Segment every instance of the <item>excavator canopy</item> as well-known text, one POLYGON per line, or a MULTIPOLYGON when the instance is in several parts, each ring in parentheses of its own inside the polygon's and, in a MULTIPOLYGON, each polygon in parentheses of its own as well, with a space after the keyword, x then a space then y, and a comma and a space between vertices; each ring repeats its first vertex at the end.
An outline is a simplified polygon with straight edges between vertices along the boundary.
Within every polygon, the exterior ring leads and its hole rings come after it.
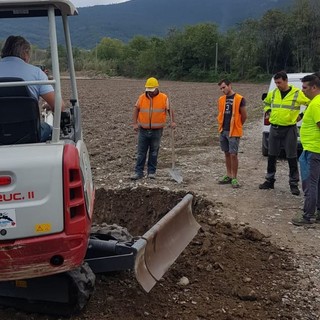
POLYGON ((48 12, 47 8, 52 5, 55 9, 55 15, 58 16, 64 15, 69 16, 79 14, 76 8, 69 0, 37 0, 33 1, 27 0, 0 0, 0 18, 7 18, 30 17, 36 17, 47 16, 48 12))

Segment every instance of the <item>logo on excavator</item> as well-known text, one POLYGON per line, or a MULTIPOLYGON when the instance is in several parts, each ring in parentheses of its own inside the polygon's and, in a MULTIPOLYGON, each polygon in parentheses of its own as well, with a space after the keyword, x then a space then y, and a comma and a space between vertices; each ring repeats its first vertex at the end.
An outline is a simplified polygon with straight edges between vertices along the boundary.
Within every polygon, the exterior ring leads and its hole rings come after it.
MULTIPOLYGON (((13 215, 12 214, 12 212, 7 212, 3 211, 1 212, 0 210, 0 226, 3 227, 7 227, 9 226, 14 227, 16 224, 15 219, 15 215, 13 211, 13 215), (12 216, 11 218, 10 215, 12 215, 12 216)), ((11 209, 10 211, 12 211, 11 209)))
POLYGON ((35 198, 34 191, 28 191, 27 194, 23 194, 20 192, 14 193, 0 194, 0 202, 20 201, 27 199, 28 200, 30 200, 35 198))

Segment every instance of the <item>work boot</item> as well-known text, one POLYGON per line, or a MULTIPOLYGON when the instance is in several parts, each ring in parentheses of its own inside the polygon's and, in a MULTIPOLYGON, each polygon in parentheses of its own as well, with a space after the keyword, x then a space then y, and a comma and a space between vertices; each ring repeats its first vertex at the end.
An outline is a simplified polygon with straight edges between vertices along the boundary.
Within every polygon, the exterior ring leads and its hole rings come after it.
POLYGON ((292 224, 296 226, 309 226, 313 224, 313 222, 310 218, 306 218, 303 214, 299 213, 299 214, 295 216, 292 220, 292 224))
POLYGON ((132 180, 138 180, 143 178, 143 175, 141 175, 137 173, 136 173, 129 178, 132 180))
POLYGON ((290 189, 292 194, 298 196, 300 195, 300 191, 298 187, 299 186, 294 185, 290 185, 290 189))
POLYGON ((274 181, 272 181, 266 180, 264 183, 259 185, 259 189, 265 189, 263 190, 270 189, 274 189, 274 181))

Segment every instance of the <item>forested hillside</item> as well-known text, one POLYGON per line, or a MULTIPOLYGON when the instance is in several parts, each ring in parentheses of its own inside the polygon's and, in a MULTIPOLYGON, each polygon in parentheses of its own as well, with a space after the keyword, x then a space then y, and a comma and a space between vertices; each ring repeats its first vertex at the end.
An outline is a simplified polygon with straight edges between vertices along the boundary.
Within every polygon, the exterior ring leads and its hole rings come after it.
MULTIPOLYGON (((214 23, 218 26, 220 31, 224 31, 242 21, 249 18, 260 18, 268 9, 281 8, 283 9, 290 8, 294 0, 265 0, 261 1, 255 0, 182 0, 132 0, 127 2, 113 5, 105 5, 83 8, 79 8, 79 17, 71 17, 71 28, 74 46, 89 49, 93 47, 104 37, 108 37, 121 40, 127 42, 137 35, 150 36, 165 36, 169 30, 199 23, 209 22, 214 23)), ((16 19, 12 20, 0 20, 0 39, 4 39, 10 34, 20 34, 26 36, 32 43, 44 48, 48 46, 46 28, 39 28, 39 22, 31 19, 16 19)), ((47 23, 46 19, 43 19, 43 25, 47 23)))
MULTIPOLYGON (((110 76, 119 76, 139 78, 154 76, 164 79, 202 81, 216 81, 225 76, 233 81, 244 80, 260 81, 270 79, 270 75, 279 70, 290 72, 311 72, 320 70, 320 11, 319 0, 286 0, 292 2, 290 6, 263 11, 259 17, 253 18, 249 13, 254 12, 258 15, 256 9, 271 3, 273 1, 239 0, 225 0, 214 7, 210 6, 217 0, 169 0, 132 0, 127 3, 116 5, 87 8, 80 12, 80 16, 71 18, 75 23, 82 16, 82 24, 72 26, 75 67, 77 71, 92 71, 110 76), (131 9, 119 21, 112 20, 112 9, 109 21, 103 13, 104 8, 116 8, 131 9), (214 12, 224 23, 232 21, 233 25, 224 31, 221 24, 206 20, 214 12), (103 26, 108 30, 112 30, 119 35, 113 37, 97 27, 97 22, 104 18, 103 26), (163 23, 173 24, 166 31, 162 30, 164 34, 155 35, 155 31, 163 23), (128 42, 120 38, 120 26, 126 26, 128 42), (247 15, 250 17, 236 23, 236 15, 247 15), (203 20, 198 22, 191 20, 201 16, 203 20), (91 10, 99 10, 94 15, 91 10), (186 25, 182 21, 189 21, 186 25), (119 28, 115 27, 117 21, 119 28), (185 16, 180 14, 185 11, 185 16), (144 8, 139 6, 144 4, 144 8)), ((40 33, 44 29, 38 21, 36 26, 30 23, 24 27, 24 34, 34 45, 43 39, 40 33)), ((31 62, 35 64, 46 64, 50 67, 51 60, 46 56, 46 50, 34 48, 31 62)), ((59 54, 62 70, 67 69, 67 63, 64 46, 59 45, 59 54)), ((17 23, 8 31, 7 27, 0 30, 15 34, 19 34, 17 23)), ((281 0, 281 5, 289 3, 281 0)), ((274 0, 273 5, 280 4, 274 0)), ((48 23, 43 19, 43 24, 48 23)))
POLYGON ((203 81, 216 81, 220 78, 227 77, 234 81, 247 79, 254 80, 270 79, 270 75, 279 70, 285 70, 289 72, 311 72, 320 70, 320 11, 319 0, 295 0, 293 5, 289 10, 281 11, 275 9, 267 11, 258 19, 247 19, 223 33, 215 23, 200 23, 186 26, 181 29, 173 29, 163 37, 155 37, 136 36, 127 43, 120 40, 104 37, 92 51, 75 50, 76 58, 76 69, 81 70, 95 70, 104 74, 131 77, 147 77, 151 75, 164 79, 203 81))
MULTIPOLYGON (((220 0, 133 0, 118 5, 104 6, 96 6, 79 10, 80 14, 85 21, 90 21, 94 16, 95 24, 85 26, 91 34, 100 38, 104 36, 115 38, 125 41, 132 39, 134 35, 155 36, 164 36, 171 28, 179 28, 183 26, 206 22, 211 22, 217 24, 220 30, 224 31, 235 24, 248 18, 258 18, 269 9, 274 8, 284 8, 292 3, 292 0, 265 0, 261 1, 253 0, 223 0, 223 4, 220 0)), ((78 26, 80 21, 74 21, 73 26, 78 26)), ((80 29, 84 32, 84 26, 80 29)))

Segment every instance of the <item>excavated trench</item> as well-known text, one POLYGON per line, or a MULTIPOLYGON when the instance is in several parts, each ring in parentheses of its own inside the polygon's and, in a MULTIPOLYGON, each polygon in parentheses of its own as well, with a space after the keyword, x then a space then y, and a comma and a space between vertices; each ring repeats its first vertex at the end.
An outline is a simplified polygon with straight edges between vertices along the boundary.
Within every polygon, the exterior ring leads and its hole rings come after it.
MULTIPOLYGON (((296 305, 288 300, 285 305, 282 303, 283 297, 289 297, 296 288, 295 269, 290 252, 284 251, 274 245, 259 231, 246 225, 236 225, 226 222, 215 214, 215 204, 200 196, 194 194, 193 205, 193 214, 202 227, 197 235, 187 247, 158 284, 148 294, 144 293, 130 273, 99 277, 94 299, 84 316, 94 314, 97 307, 106 304, 105 308, 100 307, 99 311, 120 319, 141 319, 147 315, 156 319, 272 319, 292 319, 296 313, 296 305), (107 287, 112 288, 111 303, 106 300, 105 291, 107 287), (132 310, 129 317, 123 317, 127 310, 132 310)), ((98 189, 96 193, 95 216, 95 223, 116 224, 126 228, 134 236, 142 235, 181 200, 185 195, 186 191, 173 191, 157 188, 133 187, 121 189, 98 189)))
MULTIPOLYGON (((173 191, 157 188, 148 188, 138 187, 140 188, 108 189, 101 188, 96 191, 96 195, 94 215, 94 222, 97 224, 106 223, 111 225, 114 224, 127 228, 130 233, 134 236, 138 236, 143 234, 149 229, 177 204, 178 204, 187 193, 184 191, 173 192, 173 191)), ((192 208, 195 216, 211 212, 215 204, 195 195, 194 196, 192 208)))

